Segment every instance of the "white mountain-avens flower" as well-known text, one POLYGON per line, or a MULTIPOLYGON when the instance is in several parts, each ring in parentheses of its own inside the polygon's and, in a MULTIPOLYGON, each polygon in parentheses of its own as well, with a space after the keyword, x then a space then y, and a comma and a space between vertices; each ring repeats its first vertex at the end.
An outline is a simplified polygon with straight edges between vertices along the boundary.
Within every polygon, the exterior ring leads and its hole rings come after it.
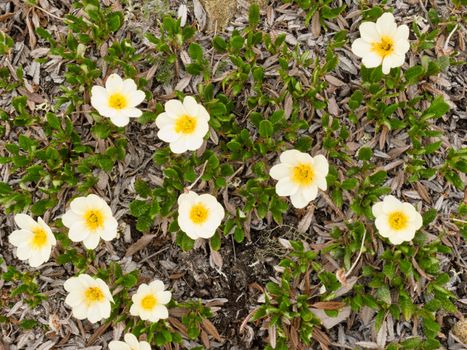
POLYGON ((352 45, 352 52, 357 56, 361 58, 364 66, 368 68, 373 68, 382 65, 382 70, 384 74, 388 74, 391 68, 402 66, 405 60, 405 55, 411 47, 408 39, 409 33, 409 29, 407 25, 397 26, 394 17, 391 13, 385 13, 375 22, 363 22, 359 28, 361 38, 356 39, 352 45))
POLYGON ((199 238, 209 238, 213 236, 221 223, 225 215, 225 210, 215 197, 209 194, 205 194, 199 195, 192 191, 188 191, 190 192, 181 194, 178 199, 178 222, 180 229, 188 235, 191 239, 195 240, 199 238))
POLYGON ((135 335, 131 334, 132 333, 127 333, 124 337, 124 341, 111 341, 109 344, 109 350, 151 350, 151 347, 149 343, 145 341, 138 341, 138 340, 135 335))
POLYGON ((209 129, 208 123, 210 116, 206 109, 191 96, 186 96, 182 102, 178 100, 170 100, 165 103, 165 112, 160 114, 156 119, 156 124, 159 129, 157 136, 162 140, 169 143, 169 147, 173 153, 180 154, 188 150, 193 151, 200 148, 209 129))
POLYGON ((372 212, 375 217, 375 225, 381 236, 388 238, 391 243, 395 245, 401 244, 403 242, 410 241, 414 238, 416 231, 422 227, 423 221, 422 216, 417 211, 414 206, 409 203, 402 202, 392 195, 388 195, 383 198, 383 201, 375 203, 372 208, 372 212))
POLYGON ((82 274, 78 276, 69 278, 64 284, 64 289, 69 293, 65 300, 65 304, 71 307, 73 316, 79 320, 88 319, 91 323, 95 323, 103 319, 107 319, 110 315, 111 311, 111 302, 113 302, 113 298, 107 285, 104 281, 98 278, 94 278, 86 274, 82 274))
POLYGON ((49 226, 39 217, 36 222, 33 218, 26 214, 16 214, 14 218, 15 222, 20 229, 12 232, 8 238, 10 243, 16 247, 17 247, 16 254, 19 260, 28 260, 29 265, 32 267, 37 267, 49 260, 52 248, 56 244, 56 240, 49 226))
POLYGON ((155 280, 149 284, 141 284, 138 288, 137 292, 132 296, 132 303, 130 310, 130 314, 134 316, 138 316, 143 320, 148 320, 152 322, 156 322, 162 319, 168 318, 168 310, 166 306, 170 301, 172 295, 170 291, 166 291, 163 282, 159 280, 155 280))
POLYGON ((74 242, 82 242, 87 249, 95 249, 101 238, 106 241, 114 239, 117 235, 117 228, 118 224, 112 213, 111 209, 103 199, 96 195, 92 194, 87 196, 75 198, 70 204, 70 208, 62 217, 62 222, 69 230, 68 237, 74 242))
POLYGON ((136 118, 141 117, 142 111, 135 107, 142 103, 145 97, 145 93, 137 88, 136 84, 133 79, 127 79, 123 80, 118 74, 112 74, 106 79, 105 88, 101 86, 93 86, 91 92, 91 104, 99 113, 101 115, 110 119, 112 123, 119 127, 125 127, 129 122, 130 118, 136 118))
POLYGON ((303 208, 316 198, 319 189, 325 191, 327 187, 326 177, 329 170, 328 160, 322 155, 318 155, 314 157, 306 153, 301 152, 297 150, 287 150, 280 155, 280 163, 273 166, 270 170, 270 175, 273 179, 278 180, 276 187, 276 193, 280 196, 290 196, 291 201, 293 206, 297 208, 303 208))

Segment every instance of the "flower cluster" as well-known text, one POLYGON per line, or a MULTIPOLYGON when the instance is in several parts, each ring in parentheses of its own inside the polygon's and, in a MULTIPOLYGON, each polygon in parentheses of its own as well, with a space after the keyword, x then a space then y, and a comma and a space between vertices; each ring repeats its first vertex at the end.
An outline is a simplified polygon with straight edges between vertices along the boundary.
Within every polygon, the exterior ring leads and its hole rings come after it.
MULTIPOLYGON (((289 196, 292 206, 302 210, 318 197, 319 190, 327 191, 328 159, 322 154, 311 155, 291 148, 280 154, 278 163, 270 167, 269 174, 276 181, 275 190, 278 196, 289 196)), ((368 68, 382 66, 383 73, 388 74, 392 68, 402 66, 410 46, 408 39, 409 29, 405 24, 398 27, 392 14, 386 12, 375 22, 364 22, 359 26, 360 37, 352 43, 352 52, 362 59, 363 65, 368 68)), ((196 101, 194 97, 187 96, 182 100, 170 100, 165 103, 164 112, 158 115, 155 121, 158 138, 167 143, 174 154, 181 154, 188 151, 195 151, 201 148, 209 131, 210 115, 204 106, 196 101)), ((61 218, 63 224, 68 230, 68 238, 75 243, 82 243, 86 249, 96 249, 101 241, 111 241, 118 236, 118 223, 105 200, 94 194, 76 198, 69 203, 69 208, 61 218)), ((142 117, 142 111, 136 107, 144 101, 145 95, 132 79, 122 79, 118 74, 111 74, 105 82, 105 87, 95 85, 91 91, 91 104, 101 116, 108 118, 117 127, 125 127, 132 118, 142 117)), ((180 229, 192 240, 212 238, 226 216, 224 208, 214 195, 208 193, 198 194, 190 190, 194 183, 179 195, 177 222, 180 229)), ((64 289, 68 293, 64 303, 71 308, 73 316, 80 320, 86 319, 93 323, 110 317, 114 300, 109 286, 101 279, 82 273, 64 282, 64 289)), ((372 207, 376 227, 380 235, 396 245, 412 240, 415 234, 422 226, 422 217, 412 204, 402 202, 390 194, 372 207)), ((16 214, 14 220, 19 229, 12 232, 9 237, 9 242, 16 247, 16 256, 21 260, 27 260, 31 267, 38 267, 49 260, 56 240, 51 228, 40 218, 36 220, 25 214, 16 214)), ((171 291, 166 291, 163 281, 155 280, 148 284, 141 284, 131 298, 130 314, 146 321, 155 322, 170 317, 167 305, 172 297, 171 291)), ((124 335, 124 341, 112 341, 109 345, 109 350, 150 350, 149 343, 137 339, 132 333, 124 335)))
MULTIPOLYGON (((72 200, 69 208, 61 218, 64 226, 68 228, 68 237, 74 242, 82 242, 86 249, 96 249, 101 239, 110 241, 117 237, 118 222, 114 217, 111 209, 103 198, 93 194, 83 197, 79 197, 72 200)), ((87 319, 93 323, 110 317, 113 299, 109 286, 101 279, 84 273, 64 281, 64 289, 68 293, 64 303, 71 308, 73 316, 80 320, 87 319)), ((50 227, 39 217, 37 222, 27 214, 17 214, 14 219, 20 229, 12 232, 9 237, 10 243, 17 247, 16 254, 20 260, 29 260, 31 267, 38 267, 49 260, 52 248, 57 243, 50 227)), ((150 285, 142 284, 132 298, 133 303, 130 310, 131 315, 138 316, 143 320, 149 320, 153 322, 168 318, 167 304, 171 301, 171 292, 165 290, 163 282, 155 279, 150 285)), ((135 340, 130 336, 125 338, 126 343, 134 349, 135 340)), ((121 342, 116 342, 114 349, 122 348, 121 342)), ((145 348, 144 343, 141 348, 145 348)))

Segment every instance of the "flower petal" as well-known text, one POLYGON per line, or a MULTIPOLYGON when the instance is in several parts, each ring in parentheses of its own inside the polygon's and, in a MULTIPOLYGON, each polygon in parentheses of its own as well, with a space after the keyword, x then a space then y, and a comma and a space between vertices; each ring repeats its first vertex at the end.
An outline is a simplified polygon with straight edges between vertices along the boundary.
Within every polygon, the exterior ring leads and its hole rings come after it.
POLYGON ((395 23, 395 19, 392 13, 386 12, 376 20, 376 28, 378 32, 381 36, 388 36, 393 37, 396 35, 397 29, 397 24, 395 23))
POLYGON ((277 183, 275 187, 276 191, 276 193, 280 196, 287 196, 295 194, 298 190, 298 186, 292 182, 289 178, 281 178, 277 183))

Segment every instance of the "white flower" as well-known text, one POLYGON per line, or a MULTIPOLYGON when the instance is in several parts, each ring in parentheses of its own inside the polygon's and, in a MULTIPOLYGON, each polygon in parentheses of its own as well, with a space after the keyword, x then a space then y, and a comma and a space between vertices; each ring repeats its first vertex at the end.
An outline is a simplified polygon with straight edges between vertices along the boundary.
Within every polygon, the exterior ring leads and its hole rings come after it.
POLYGON ((70 204, 70 208, 62 217, 62 221, 65 226, 69 228, 69 238, 74 242, 83 242, 87 249, 95 249, 101 238, 106 241, 110 241, 117 236, 117 228, 118 224, 116 220, 113 216, 110 208, 104 200, 96 195, 91 194, 86 197, 79 197, 74 199, 70 204))
POLYGON ((78 276, 69 278, 64 284, 64 289, 69 293, 65 299, 65 303, 72 308, 72 312, 74 317, 80 320, 87 319, 91 322, 94 323, 109 317, 111 312, 111 303, 113 299, 111 294, 109 288, 104 281, 98 278, 93 278, 85 273, 78 276))
POLYGON ((199 195, 192 191, 188 191, 190 192, 181 194, 178 199, 178 224, 181 230, 187 234, 191 239, 195 240, 199 238, 208 238, 212 237, 224 218, 225 214, 224 209, 214 196, 207 194, 199 195))
POLYGON ((388 74, 391 68, 402 66, 405 60, 405 54, 410 48, 410 44, 408 40, 409 33, 409 29, 407 25, 402 25, 398 27, 395 21, 394 16, 390 13, 385 13, 375 22, 363 22, 359 28, 361 38, 354 41, 352 45, 352 50, 355 55, 362 58, 362 62, 365 67, 370 68, 377 67, 382 64, 382 70, 384 74, 388 74))
POLYGON ((410 241, 414 238, 416 231, 422 227, 423 222, 422 217, 416 210, 413 205, 406 203, 400 201, 392 195, 388 195, 383 198, 383 201, 375 203, 372 208, 372 212, 376 219, 375 221, 375 225, 381 236, 388 238, 392 244, 397 245, 405 241, 410 241))
POLYGON ((37 222, 28 215, 24 214, 17 214, 14 218, 17 225, 21 228, 12 232, 9 236, 9 242, 17 248, 16 254, 19 260, 29 260, 30 267, 37 267, 49 260, 52 248, 52 246, 56 245, 56 240, 49 226, 39 217, 37 222))
POLYGON ((273 166, 270 170, 270 176, 278 181, 276 185, 276 193, 280 196, 290 196, 292 205, 297 208, 304 208, 311 201, 315 199, 318 193, 318 188, 324 191, 327 189, 326 177, 329 170, 328 160, 322 155, 318 155, 314 157, 306 153, 301 152, 297 150, 287 150, 280 155, 280 163, 273 166))
POLYGON ((134 316, 138 316, 143 320, 148 320, 152 322, 156 322, 162 319, 168 318, 168 310, 165 305, 171 301, 171 292, 163 290, 165 289, 163 282, 159 280, 155 280, 148 285, 146 284, 141 284, 136 292, 132 297, 133 304, 131 305, 130 314, 134 316))
POLYGON ((135 82, 131 79, 127 79, 123 80, 118 74, 111 74, 106 81, 105 88, 100 86, 93 86, 91 92, 91 104, 102 116, 110 118, 113 124, 119 127, 126 126, 129 122, 129 118, 137 118, 141 116, 142 112, 136 106, 143 102, 146 94, 142 91, 137 89, 135 82))
POLYGON ((144 341, 139 342, 137 338, 133 334, 129 333, 127 333, 124 337, 125 342, 119 341, 111 341, 109 344, 109 350, 151 350, 151 346, 148 342, 144 341))
POLYGON ((203 143, 203 139, 209 129, 208 122, 210 118, 209 114, 202 105, 197 103, 193 97, 189 96, 184 98, 183 103, 177 100, 170 100, 165 103, 165 112, 160 114, 156 119, 156 124, 159 129, 157 136, 162 140, 169 143, 170 148, 173 153, 179 154, 189 150, 193 151, 199 149, 203 143))

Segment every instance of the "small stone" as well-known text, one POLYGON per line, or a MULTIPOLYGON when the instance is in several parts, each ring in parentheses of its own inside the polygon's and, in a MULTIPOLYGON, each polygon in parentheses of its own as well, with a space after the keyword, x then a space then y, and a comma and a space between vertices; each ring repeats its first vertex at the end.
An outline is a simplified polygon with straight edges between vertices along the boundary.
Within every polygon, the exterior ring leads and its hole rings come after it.
POLYGON ((452 331, 452 332, 462 343, 467 344, 467 320, 460 320, 453 326, 452 331))

